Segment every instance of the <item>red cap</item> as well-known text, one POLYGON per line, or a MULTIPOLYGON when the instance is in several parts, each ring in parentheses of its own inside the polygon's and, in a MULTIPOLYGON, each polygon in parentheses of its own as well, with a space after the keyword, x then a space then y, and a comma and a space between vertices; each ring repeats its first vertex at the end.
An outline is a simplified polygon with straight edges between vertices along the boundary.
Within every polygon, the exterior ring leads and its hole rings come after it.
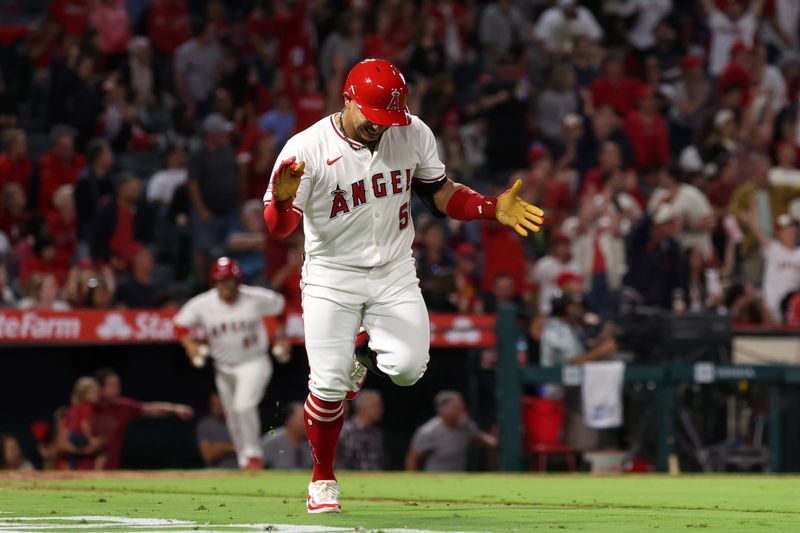
POLYGON ((475 255, 477 251, 475 246, 470 243, 466 242, 459 245, 456 249, 456 256, 459 258, 470 257, 475 255))
POLYGON ((345 83, 344 92, 350 96, 364 116, 372 123, 385 126, 406 126, 410 124, 411 117, 406 104, 408 89, 402 73, 388 61, 381 59, 365 59, 353 67, 348 75, 345 83))
POLYGON ((563 287, 566 283, 574 282, 583 283, 583 277, 579 274, 572 271, 563 271, 556 279, 556 283, 559 287, 563 287))
POLYGON ((741 52, 750 52, 750 47, 746 43, 741 40, 737 40, 732 46, 730 50, 730 55, 734 55, 741 52))
POLYGON ((696 55, 688 54, 681 59, 681 66, 682 70, 689 70, 695 68, 702 69, 704 65, 704 61, 702 57, 696 55))
POLYGON ((232 279, 241 280, 241 271, 237 262, 231 258, 225 257, 220 257, 213 265, 210 276, 213 282, 218 282, 227 279, 232 279))
POLYGON ((529 165, 533 166, 540 160, 544 158, 549 156, 549 152, 546 147, 541 144, 537 143, 530 147, 527 153, 527 158, 529 165))
POLYGON ((563 244, 570 244, 571 240, 566 234, 560 231, 556 231, 558 232, 553 233, 550 240, 552 245, 563 244))

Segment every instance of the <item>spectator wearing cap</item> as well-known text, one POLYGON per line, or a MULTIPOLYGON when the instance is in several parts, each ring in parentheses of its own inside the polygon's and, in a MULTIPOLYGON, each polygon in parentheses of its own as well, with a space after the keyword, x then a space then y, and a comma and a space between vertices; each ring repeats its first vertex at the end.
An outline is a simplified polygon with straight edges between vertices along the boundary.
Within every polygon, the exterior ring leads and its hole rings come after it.
POLYGON ((702 125, 711 97, 711 89, 703 71, 704 61, 702 57, 695 55, 687 54, 680 60, 681 76, 674 86, 674 92, 669 113, 669 121, 672 144, 675 149, 681 149, 691 142, 694 134, 702 125))
MULTIPOLYGON (((582 364, 608 358, 616 352, 618 347, 611 330, 607 328, 600 336, 587 343, 584 327, 587 310, 581 297, 566 293, 553 299, 551 303, 552 315, 546 322, 542 331, 540 345, 540 364, 544 367, 582 364)), ((567 417, 564 429, 566 443, 579 450, 587 450, 599 447, 600 432, 585 425, 582 410, 580 388, 572 387, 565 389, 559 385, 548 385, 543 388, 542 395, 547 398, 556 399, 564 398, 567 417)))
POLYGON ((798 246, 798 221, 787 214, 781 214, 774 220, 774 232, 772 238, 763 232, 758 221, 758 215, 754 208, 740 217, 759 243, 764 260, 764 267, 762 284, 764 301, 775 322, 784 323, 782 308, 783 301, 786 296, 800 288, 800 246, 798 246))
POLYGON ((625 240, 630 229, 641 216, 641 209, 635 199, 626 190, 633 175, 620 172, 608 172, 604 177, 603 190, 586 197, 579 207, 578 214, 564 222, 563 229, 572 239, 571 249, 574 260, 578 267, 577 272, 583 276, 589 304, 593 311, 603 315, 610 311, 614 294, 620 289, 627 265, 625 240))
POLYGON ((95 220, 99 207, 114 200, 114 183, 112 175, 112 169, 114 162, 114 154, 108 142, 103 139, 97 138, 92 140, 87 148, 87 165, 81 173, 75 186, 75 199, 78 218, 78 241, 87 241, 91 239, 94 231, 98 229, 95 220))
POLYGON ((4 132, 3 137, 3 143, 5 150, 0 156, 0 191, 8 183, 17 183, 22 187, 27 197, 30 198, 30 185, 33 169, 33 164, 28 156, 27 145, 27 138, 24 130, 14 129, 9 129, 4 132))
POLYGON ((724 9, 718 8, 715 0, 701 0, 711 34, 709 57, 709 73, 714 77, 719 77, 722 73, 729 61, 732 46, 740 39, 745 46, 752 46, 759 24, 759 20, 765 0, 752 0, 749 5, 743 0, 728 0, 724 5, 724 9))
POLYGON ((534 39, 542 46, 545 51, 551 54, 569 54, 575 49, 577 40, 581 39, 596 42, 603 38, 603 30, 590 10, 582 6, 575 0, 558 0, 557 4, 543 11, 536 23, 533 32, 534 39))
POLYGON ((640 92, 640 96, 637 109, 629 111, 626 117, 625 130, 631 140, 635 157, 635 167, 640 171, 651 166, 668 164, 670 157, 670 149, 668 128, 665 120, 659 111, 657 99, 652 87, 643 87, 640 92))
POLYGON ((713 208, 704 193, 691 184, 681 182, 678 169, 670 167, 661 167, 658 178, 659 187, 652 192, 647 209, 653 214, 661 204, 669 204, 672 208, 673 214, 679 218, 680 229, 678 239, 684 249, 691 247, 699 250, 705 261, 711 260, 713 254, 711 234, 716 224, 713 208))
POLYGON ((175 53, 175 83, 178 94, 183 101, 189 103, 197 109, 197 116, 204 117, 210 110, 218 67, 222 59, 222 49, 219 44, 214 25, 210 22, 205 22, 198 30, 195 36, 181 45, 175 53))
MULTIPOLYGON (((737 187, 733 193, 729 209, 731 214, 737 217, 742 222, 754 212, 761 233, 769 238, 773 236, 774 222, 778 215, 788 212, 789 206, 793 200, 800 197, 800 190, 789 187, 769 184, 770 162, 764 157, 759 156, 750 161, 745 169, 750 179, 737 187)), ((739 248, 739 257, 745 281, 757 286, 761 283, 763 270, 763 257, 759 250, 758 241, 755 235, 746 223, 743 239, 739 248)))
POLYGON ((38 190, 36 205, 40 213, 47 213, 52 207, 52 199, 55 192, 62 184, 74 185, 85 166, 86 158, 75 151, 75 132, 70 128, 63 126, 55 126, 51 134, 53 144, 50 150, 42 156, 38 173, 39 177, 38 190))
POLYGON ((191 157, 188 169, 188 188, 191 200, 194 231, 195 269, 202 284, 209 269, 209 259, 210 255, 219 256, 223 250, 228 236, 238 222, 239 179, 236 158, 229 136, 233 125, 218 114, 210 114, 203 121, 204 141, 202 148, 191 157))
POLYGON ((142 199, 142 184, 138 177, 129 173, 125 173, 121 176, 116 197, 104 203, 99 209, 92 227, 91 246, 91 254, 94 261, 111 262, 117 270, 124 271, 128 269, 133 258, 142 248, 146 242, 150 242, 153 230, 151 213, 142 199))
POLYGON ((606 59, 604 67, 604 74, 594 79, 589 87, 593 107, 597 108, 607 105, 611 106, 616 112, 623 116, 636 108, 638 102, 643 96, 642 90, 643 84, 640 80, 626 75, 624 71, 624 65, 622 56, 613 53, 606 59))
POLYGON ((571 273, 577 276, 578 265, 572 259, 569 237, 562 232, 554 232, 550 239, 549 254, 539 259, 535 264, 532 275, 533 281, 536 285, 538 310, 544 314, 550 314, 552 298, 558 294, 558 280, 563 274, 571 273))
POLYGON ((639 303, 668 310, 682 310, 684 305, 683 294, 684 274, 682 268, 685 262, 681 247, 675 237, 677 230, 678 218, 672 206, 667 203, 662 203, 651 213, 647 214, 633 230, 630 241, 629 269, 624 278, 625 286, 634 290, 639 297, 639 303))

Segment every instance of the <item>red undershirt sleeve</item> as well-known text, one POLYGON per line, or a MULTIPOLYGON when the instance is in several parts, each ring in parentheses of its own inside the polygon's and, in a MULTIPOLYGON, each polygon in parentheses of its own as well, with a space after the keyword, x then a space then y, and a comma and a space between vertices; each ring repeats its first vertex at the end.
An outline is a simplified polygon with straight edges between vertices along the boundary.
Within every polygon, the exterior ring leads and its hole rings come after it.
POLYGON ((265 203, 264 218, 270 233, 279 238, 284 238, 291 234, 298 226, 302 218, 302 211, 293 204, 294 197, 281 201, 269 201, 265 203))

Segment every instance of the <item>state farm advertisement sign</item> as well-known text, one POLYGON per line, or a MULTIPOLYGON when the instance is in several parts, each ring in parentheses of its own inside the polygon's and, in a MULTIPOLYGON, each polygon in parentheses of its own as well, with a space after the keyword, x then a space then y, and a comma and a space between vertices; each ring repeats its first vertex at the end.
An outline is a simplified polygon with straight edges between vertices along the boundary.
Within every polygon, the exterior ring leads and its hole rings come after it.
MULTIPOLYGON (((177 342, 173 325, 173 313, 154 310, 135 310, 107 311, 85 310, 61 312, 45 311, 0 310, 0 344, 124 344, 177 342)), ((431 344, 435 347, 470 347, 491 346, 495 344, 494 317, 490 315, 467 315, 433 314, 431 318, 431 344)), ((302 345, 302 317, 293 314, 286 319, 286 330, 293 342, 302 345)), ((264 325, 273 335, 278 326, 276 320, 267 318, 264 325)))

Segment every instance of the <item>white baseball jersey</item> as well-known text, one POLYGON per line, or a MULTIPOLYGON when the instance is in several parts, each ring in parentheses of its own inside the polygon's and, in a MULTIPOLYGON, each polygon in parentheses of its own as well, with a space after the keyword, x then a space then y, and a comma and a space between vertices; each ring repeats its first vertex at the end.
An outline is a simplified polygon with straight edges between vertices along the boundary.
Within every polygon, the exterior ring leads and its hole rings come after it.
POLYGON ((800 288, 800 248, 788 248, 776 240, 772 240, 764 250, 765 265, 763 275, 763 291, 765 304, 777 321, 782 322, 782 315, 780 309, 781 300, 790 292, 800 288))
POLYGON ((205 331, 208 339, 209 351, 215 362, 227 365, 234 365, 266 356, 269 340, 261 317, 280 314, 284 307, 284 296, 265 288, 241 285, 237 300, 230 304, 220 298, 216 289, 211 289, 192 298, 183 306, 174 319, 176 325, 188 329, 199 327, 205 331))
MULTIPOLYGON (((374 152, 354 141, 348 141, 338 127, 338 113, 321 120, 291 138, 286 144, 278 157, 275 168, 284 160, 292 156, 305 163, 305 170, 293 203, 294 210, 303 215, 306 260, 334 267, 373 268, 406 256, 410 257, 414 233, 409 208, 412 180, 434 183, 445 179, 445 167, 438 157, 436 141, 429 127, 414 115, 409 126, 389 128, 382 136, 374 152)), ((273 201, 271 184, 264 196, 265 205, 273 201)))

